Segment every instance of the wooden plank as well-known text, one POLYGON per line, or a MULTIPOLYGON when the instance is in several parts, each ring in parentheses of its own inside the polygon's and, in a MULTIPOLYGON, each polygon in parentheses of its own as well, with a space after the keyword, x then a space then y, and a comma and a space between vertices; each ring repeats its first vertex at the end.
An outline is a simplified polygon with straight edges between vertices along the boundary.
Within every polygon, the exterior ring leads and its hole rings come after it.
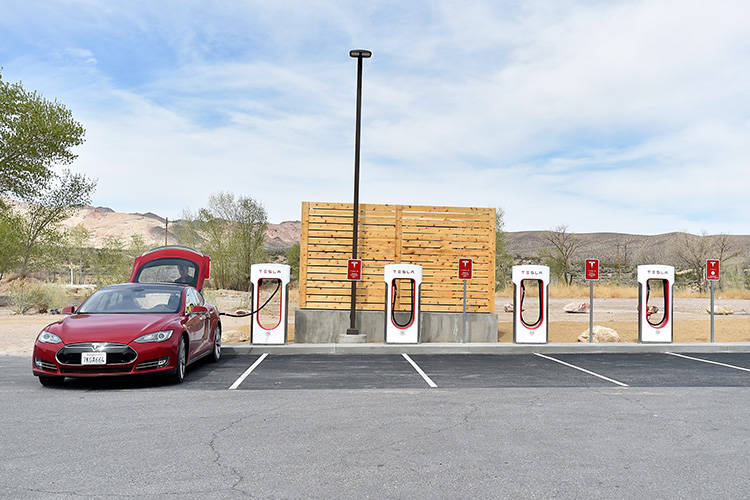
POLYGON ((300 260, 299 264, 300 268, 299 273, 299 308, 306 308, 307 291, 306 293, 307 281, 308 259, 308 245, 307 236, 308 232, 309 202, 302 202, 302 218, 300 244, 300 260))
MULTIPOLYGON (((394 209, 386 210, 379 210, 360 206, 360 217, 373 218, 393 218, 395 214, 394 209)), ((353 208, 339 209, 313 209, 311 211, 311 215, 318 216, 328 216, 343 217, 348 215, 351 219, 353 215, 353 208)))
MULTIPOLYGON (((461 290, 457 290, 449 293, 444 291, 435 292, 423 289, 420 292, 424 301, 443 301, 454 305, 458 307, 462 304, 463 294, 461 290)), ((350 297, 350 291, 340 287, 331 288, 313 287, 308 287, 307 292, 310 298, 325 296, 333 296, 350 297)), ((359 286, 357 290, 357 296, 367 297, 371 297, 381 301, 385 295, 386 287, 382 286, 359 290, 359 286)), ((473 303, 483 304, 487 303, 487 299, 481 290, 471 293, 467 293, 467 299, 473 303)))
MULTIPOLYGON (((351 226, 353 219, 353 214, 343 212, 339 214, 310 214, 310 221, 313 226, 327 224, 335 224, 351 226)), ((379 215, 372 213, 370 214, 360 214, 359 221, 364 224, 377 225, 392 225, 394 221, 394 214, 385 214, 379 215)))
MULTIPOLYGON (((340 310, 349 310, 350 304, 346 301, 342 302, 321 300, 315 301, 308 301, 308 308, 314 308, 340 310)), ((425 312, 462 312, 462 306, 457 306, 442 304, 430 304, 422 302, 421 310, 425 312)), ((357 310, 369 310, 384 311, 384 304, 381 302, 367 302, 358 300, 357 305, 357 310)), ((491 312, 489 306, 476 306, 468 310, 472 312, 486 313, 491 312)))
MULTIPOLYGON (((440 212, 451 212, 464 213, 468 212, 477 213, 489 213, 494 215, 494 208, 482 207, 448 206, 416 205, 377 204, 360 204, 360 207, 364 208, 383 209, 400 207, 407 211, 440 212)), ((345 208, 352 209, 353 203, 321 202, 308 202, 311 208, 330 208, 334 209, 345 208)))
MULTIPOLYGON (((315 256, 308 254, 308 266, 313 267, 325 267, 329 268, 346 267, 348 258, 346 254, 342 253, 337 256, 320 256, 321 252, 314 252, 315 256)), ((441 257, 436 257, 429 265, 423 264, 423 270, 443 270, 457 276, 457 263, 459 256, 445 258, 441 257)), ((384 265, 394 263, 395 259, 383 257, 376 259, 371 259, 363 260, 363 269, 366 268, 378 267, 381 271, 384 265)), ((474 273, 488 273, 494 270, 487 265, 483 263, 474 265, 474 273)), ((420 263, 418 259, 412 259, 408 262, 404 259, 400 259, 402 263, 420 263)), ((471 257, 471 255, 467 256, 461 255, 461 257, 471 257)))
MULTIPOLYGON (((463 307, 463 300, 457 301, 442 297, 428 297, 422 296, 421 299, 422 304, 430 305, 437 304, 459 308, 463 307)), ((310 300, 340 303, 350 303, 350 294, 315 294, 310 297, 310 300)), ((360 297, 365 302, 384 304, 384 294, 370 294, 364 293, 360 294, 358 289, 357 296, 359 301, 360 297)), ((482 306, 486 306, 486 301, 483 299, 467 299, 467 306, 477 307, 482 306)))
MULTIPOLYGON (((333 233, 333 237, 338 236, 344 237, 347 233, 351 239, 352 225, 348 224, 330 223, 332 224, 311 224, 308 230, 312 233, 318 233, 320 232, 333 233)), ((360 223, 359 232, 377 233, 380 232, 393 236, 393 224, 383 224, 379 225, 365 224, 360 223)))
POLYGON ((488 265, 488 273, 490 277, 490 283, 487 292, 490 297, 489 304, 489 312, 495 312, 495 305, 496 275, 496 222, 495 213, 492 213, 492 220, 491 249, 488 265))
POLYGON ((396 218, 394 226, 394 256, 393 263, 401 263, 402 236, 402 209, 398 208, 396 212, 396 218))
MULTIPOLYGON (((450 227, 446 228, 433 225, 419 226, 406 225, 401 222, 402 232, 405 237, 418 238, 431 238, 449 235, 454 236, 459 239, 466 237, 480 237, 487 240, 495 235, 487 229, 482 227, 450 227)), ((374 226, 378 228, 383 226, 374 226)))

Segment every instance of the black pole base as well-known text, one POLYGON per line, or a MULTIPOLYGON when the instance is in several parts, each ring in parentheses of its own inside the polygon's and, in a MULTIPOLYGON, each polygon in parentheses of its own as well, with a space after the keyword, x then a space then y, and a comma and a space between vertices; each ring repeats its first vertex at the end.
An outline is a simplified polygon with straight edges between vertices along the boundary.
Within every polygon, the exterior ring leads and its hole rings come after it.
POLYGON ((348 328, 346 332, 347 335, 358 335, 360 334, 359 329, 355 328, 348 328))

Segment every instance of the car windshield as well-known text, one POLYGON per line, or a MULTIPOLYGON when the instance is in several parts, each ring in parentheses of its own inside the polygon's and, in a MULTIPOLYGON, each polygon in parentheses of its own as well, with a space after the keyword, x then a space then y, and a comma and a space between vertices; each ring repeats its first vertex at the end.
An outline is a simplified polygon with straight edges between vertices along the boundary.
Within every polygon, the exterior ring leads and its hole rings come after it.
POLYGON ((168 286, 135 286, 117 286, 100 289, 90 296, 78 310, 78 314, 117 313, 176 313, 180 308, 182 287, 168 286))

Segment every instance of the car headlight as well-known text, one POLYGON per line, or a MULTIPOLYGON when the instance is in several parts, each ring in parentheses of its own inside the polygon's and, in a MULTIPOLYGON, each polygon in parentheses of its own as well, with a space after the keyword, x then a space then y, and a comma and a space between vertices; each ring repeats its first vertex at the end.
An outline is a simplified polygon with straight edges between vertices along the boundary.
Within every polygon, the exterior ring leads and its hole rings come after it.
POLYGON ((63 342, 60 337, 50 332, 46 331, 42 331, 39 335, 37 341, 41 343, 45 343, 56 344, 63 342))
POLYGON ((163 342, 171 338, 173 331, 171 330, 165 330, 163 331, 158 331, 143 335, 134 340, 136 342, 140 343, 157 342, 163 342))

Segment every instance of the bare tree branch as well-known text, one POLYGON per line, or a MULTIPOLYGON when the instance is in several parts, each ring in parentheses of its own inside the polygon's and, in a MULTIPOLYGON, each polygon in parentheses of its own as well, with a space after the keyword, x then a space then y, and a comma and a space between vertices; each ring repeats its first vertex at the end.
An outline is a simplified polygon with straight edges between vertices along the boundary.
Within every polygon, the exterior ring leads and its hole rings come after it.
POLYGON ((574 234, 570 233, 566 225, 560 225, 545 233, 543 239, 552 247, 552 251, 549 256, 552 266, 567 285, 572 284, 574 275, 572 269, 572 262, 574 257, 583 245, 583 241, 574 234))

